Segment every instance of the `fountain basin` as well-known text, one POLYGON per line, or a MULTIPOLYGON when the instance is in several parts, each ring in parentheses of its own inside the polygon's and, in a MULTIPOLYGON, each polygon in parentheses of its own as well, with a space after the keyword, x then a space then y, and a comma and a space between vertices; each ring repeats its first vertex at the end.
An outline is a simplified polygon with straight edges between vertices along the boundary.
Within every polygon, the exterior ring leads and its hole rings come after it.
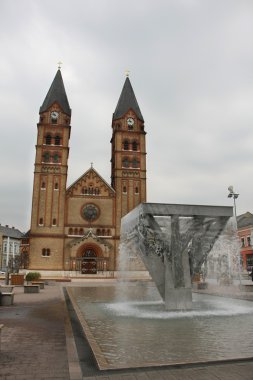
POLYGON ((253 303, 249 301, 193 293, 193 306, 191 311, 166 311, 162 300, 153 282, 124 283, 127 291, 127 301, 116 301, 122 297, 122 286, 92 286, 67 288, 71 300, 80 320, 87 338, 95 356, 100 369, 132 368, 181 364, 199 363, 247 358, 252 358, 253 346, 252 334, 253 330, 252 321, 253 303))

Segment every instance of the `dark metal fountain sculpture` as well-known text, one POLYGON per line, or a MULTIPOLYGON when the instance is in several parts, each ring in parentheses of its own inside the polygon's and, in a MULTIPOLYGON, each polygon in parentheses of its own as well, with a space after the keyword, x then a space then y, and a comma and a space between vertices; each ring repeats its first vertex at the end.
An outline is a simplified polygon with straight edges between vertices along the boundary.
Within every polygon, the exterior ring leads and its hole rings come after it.
POLYGON ((166 310, 184 310, 191 309, 192 305, 192 279, 195 274, 200 272, 200 268, 205 261, 216 240, 225 226, 228 220, 233 214, 233 208, 225 206, 210 206, 142 203, 121 219, 121 250, 133 256, 140 256, 155 283, 160 294, 165 303, 166 310))

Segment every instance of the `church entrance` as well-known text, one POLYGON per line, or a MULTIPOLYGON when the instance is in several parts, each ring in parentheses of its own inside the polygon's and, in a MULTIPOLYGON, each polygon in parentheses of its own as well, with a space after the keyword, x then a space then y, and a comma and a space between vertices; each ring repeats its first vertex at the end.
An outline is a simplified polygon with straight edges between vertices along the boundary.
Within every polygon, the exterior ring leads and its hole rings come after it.
POLYGON ((96 274, 97 272, 97 267, 96 252, 92 249, 88 248, 83 252, 82 256, 81 269, 81 273, 84 274, 96 274))

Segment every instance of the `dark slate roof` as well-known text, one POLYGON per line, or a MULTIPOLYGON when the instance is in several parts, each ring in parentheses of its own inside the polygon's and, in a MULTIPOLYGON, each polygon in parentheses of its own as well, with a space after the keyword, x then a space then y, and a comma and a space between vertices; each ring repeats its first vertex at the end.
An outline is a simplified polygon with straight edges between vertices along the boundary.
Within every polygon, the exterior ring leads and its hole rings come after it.
POLYGON ((249 213, 251 212, 246 212, 246 213, 241 215, 237 217, 237 223, 238 229, 246 227, 253 225, 253 214, 249 213))
POLYGON ((129 77, 126 77, 126 78, 120 97, 114 113, 113 116, 113 120, 115 120, 125 115, 125 113, 129 111, 129 109, 132 109, 140 120, 144 121, 143 117, 134 93, 129 77))
POLYGON ((53 81, 44 101, 41 107, 40 108, 40 113, 43 112, 47 111, 47 110, 53 103, 57 102, 60 106, 61 107, 63 112, 69 115, 71 115, 71 111, 67 97, 60 69, 58 69, 58 70, 53 81))
POLYGON ((13 227, 5 226, 1 226, 0 224, 0 235, 6 236, 7 237, 20 239, 23 235, 23 233, 17 229, 13 227))

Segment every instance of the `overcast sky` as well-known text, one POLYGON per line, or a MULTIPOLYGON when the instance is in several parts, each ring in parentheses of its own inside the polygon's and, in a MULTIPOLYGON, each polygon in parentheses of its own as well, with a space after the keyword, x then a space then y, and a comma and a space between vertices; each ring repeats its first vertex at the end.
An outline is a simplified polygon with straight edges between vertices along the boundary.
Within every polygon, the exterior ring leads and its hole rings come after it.
POLYGON ((232 205, 232 200, 227 198, 229 184, 240 193, 237 203, 237 214, 253 210, 252 202, 253 174, 253 0, 247 0, 68 0, 0 0, 0 45, 1 49, 0 70, 0 124, 1 128, 0 149, 0 224, 14 226, 23 231, 29 230, 30 224, 34 161, 39 110, 56 73, 58 60, 63 61, 62 74, 72 113, 68 184, 72 183, 90 167, 90 161, 106 181, 110 183, 110 156, 111 120, 125 80, 125 70, 129 68, 131 82, 145 121, 147 144, 147 168, 148 202, 225 205, 232 205))

